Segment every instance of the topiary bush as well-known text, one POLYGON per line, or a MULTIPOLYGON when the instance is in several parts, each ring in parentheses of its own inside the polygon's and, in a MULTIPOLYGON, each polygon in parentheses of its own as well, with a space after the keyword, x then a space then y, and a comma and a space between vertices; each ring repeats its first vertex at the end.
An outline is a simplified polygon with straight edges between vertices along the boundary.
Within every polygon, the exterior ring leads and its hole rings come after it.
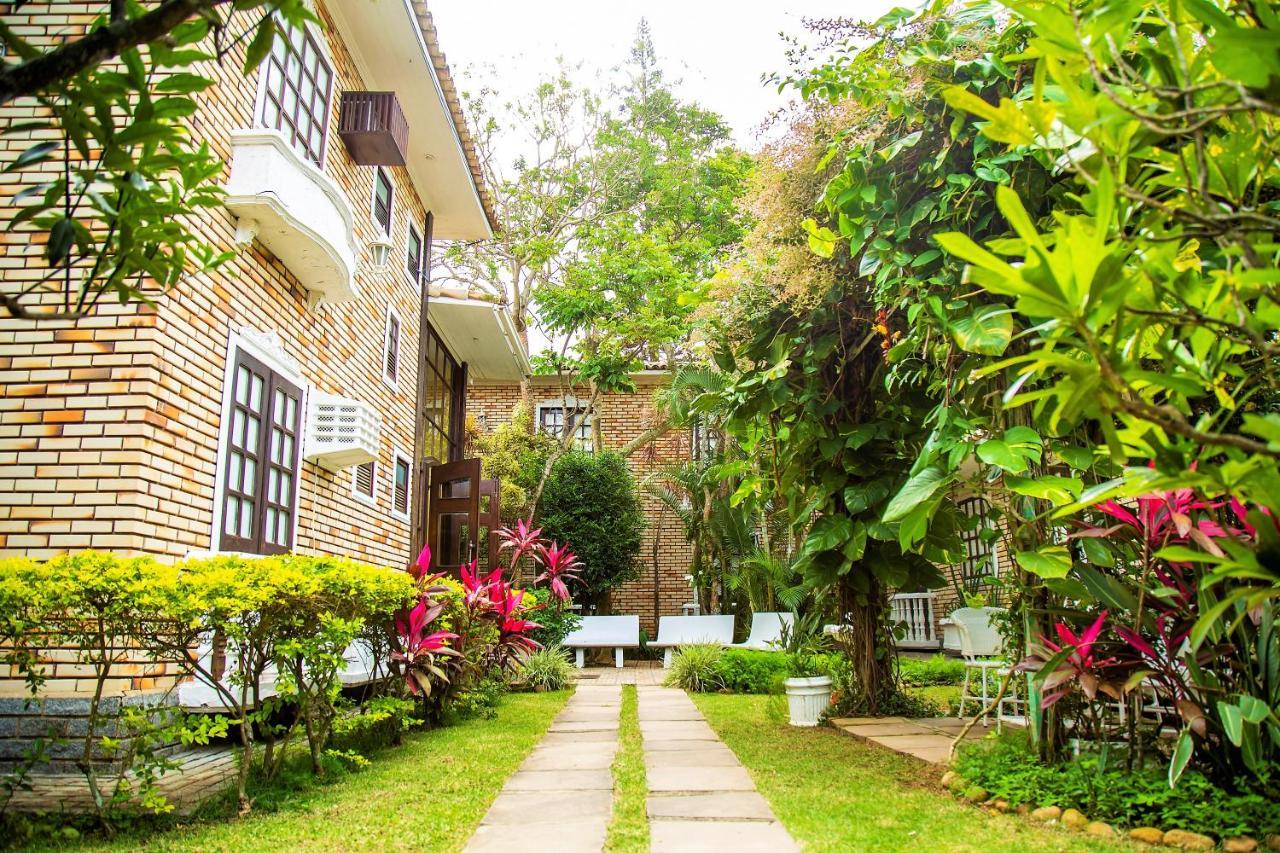
POLYGON ((717 674, 724 688, 740 693, 763 694, 781 691, 781 682, 786 676, 787 662, 784 654, 777 652, 760 651, 741 649, 725 650, 718 662, 717 674))
POLYGON ((576 597, 585 603, 597 605, 609 590, 638 576, 637 560, 644 523, 636 483, 623 457, 616 453, 570 451, 555 463, 542 495, 536 519, 545 537, 561 542, 570 542, 582 564, 579 573, 581 581, 576 597))

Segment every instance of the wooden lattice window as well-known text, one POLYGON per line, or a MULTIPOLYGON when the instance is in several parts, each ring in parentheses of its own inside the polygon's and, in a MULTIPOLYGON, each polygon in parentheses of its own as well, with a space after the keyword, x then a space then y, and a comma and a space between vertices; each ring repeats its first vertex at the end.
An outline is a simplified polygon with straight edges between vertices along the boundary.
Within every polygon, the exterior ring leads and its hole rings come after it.
POLYGON ((994 525, 990 516, 990 507, 987 501, 979 497, 972 497, 959 501, 960 512, 969 518, 969 523, 963 526, 961 533, 965 554, 960 566, 961 582, 966 593, 995 592, 989 582, 998 577, 998 565, 994 542, 994 525))
POLYGON ((538 430, 558 439, 564 437, 566 429, 571 433, 573 446, 577 449, 589 452, 593 452, 592 431, 592 416, 581 407, 558 404, 549 404, 538 407, 538 430))
POLYGON ((293 547, 294 509, 300 447, 301 389, 244 351, 236 350, 229 410, 225 413, 227 446, 219 544, 221 550, 264 554, 283 553, 293 547))
POLYGON ((323 164, 330 114, 333 73, 316 40, 306 27, 295 27, 281 22, 279 32, 264 67, 265 78, 258 119, 261 126, 280 130, 293 146, 318 166, 323 164))

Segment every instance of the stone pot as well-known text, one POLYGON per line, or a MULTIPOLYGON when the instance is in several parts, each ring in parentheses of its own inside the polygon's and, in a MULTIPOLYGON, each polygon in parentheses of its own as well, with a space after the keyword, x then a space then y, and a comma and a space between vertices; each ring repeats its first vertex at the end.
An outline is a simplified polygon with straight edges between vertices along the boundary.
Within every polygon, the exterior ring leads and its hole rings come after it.
POLYGON ((830 703, 832 688, 832 680, 828 675, 802 678, 788 678, 783 682, 787 696, 790 714, 790 722, 791 726, 808 727, 816 726, 822 713, 830 703))

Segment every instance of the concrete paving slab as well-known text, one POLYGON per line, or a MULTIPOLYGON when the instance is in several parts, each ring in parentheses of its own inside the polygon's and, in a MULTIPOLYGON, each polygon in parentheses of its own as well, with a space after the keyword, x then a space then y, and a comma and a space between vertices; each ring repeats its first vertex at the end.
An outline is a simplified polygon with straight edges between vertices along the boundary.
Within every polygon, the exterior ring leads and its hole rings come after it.
POLYGON ((800 849, 780 824, 775 822, 741 821, 657 820, 651 822, 651 853, 706 853, 710 851, 732 851, 736 853, 789 853, 800 849))
POLYGON ((722 767, 653 767, 647 769, 648 787, 651 792, 706 791, 752 791, 756 789, 746 770, 740 766, 722 767))
POLYGON ((706 747, 712 747, 721 742, 717 738, 684 738, 644 739, 643 747, 646 754, 650 752, 685 751, 706 747))
POLYGON ((607 731, 616 733, 619 727, 618 719, 612 720, 590 721, 572 721, 562 722, 558 720, 553 722, 548 731, 552 733, 607 731))
POLYGON ((585 707, 583 708, 567 709, 556 717, 556 723, 575 722, 613 721, 618 719, 618 709, 606 707, 585 707))
POLYGON ((834 718, 831 720, 832 724, 839 727, 843 727, 847 725, 861 725, 878 724, 899 723, 910 722, 906 717, 851 717, 849 718, 834 718))
POLYGON ((860 737, 903 736, 936 735, 936 731, 923 726, 912 723, 892 723, 890 724, 877 724, 847 725, 842 727, 847 731, 860 737))
POLYGON ((658 740, 681 739, 689 740, 698 739, 718 740, 717 736, 708 724, 703 721, 640 721, 642 738, 658 740))
POLYGON ((640 722, 689 721, 700 721, 704 719, 699 711, 694 707, 687 708, 651 709, 640 716, 640 722))
POLYGON ((608 769, 518 771, 509 778, 503 792, 526 791, 584 791, 601 790, 612 791, 613 786, 612 775, 608 769))
POLYGON ((651 820, 657 819, 748 820, 776 820, 766 800, 756 791, 722 791, 690 794, 651 795, 647 800, 647 812, 651 820))
POLYGON ((521 770, 535 771, 608 769, 612 764, 616 754, 616 745, 605 742, 595 742, 586 744, 565 745, 549 749, 537 749, 520 766, 521 770))
POLYGON ((482 823, 492 825, 524 826, 529 824, 552 823, 561 824, 568 820, 598 819, 607 822, 611 817, 613 795, 611 791, 592 790, 588 791, 515 791, 501 793, 487 812, 482 823))
POLYGON ((942 735, 932 734, 921 734, 919 735, 877 736, 868 738, 871 742, 900 751, 905 751, 916 748, 935 748, 940 747, 949 748, 952 740, 942 735))
POLYGON ((465 849, 470 853, 529 853, 533 851, 555 851, 559 853, 598 853, 602 850, 606 836, 607 820, 561 821, 556 823, 532 824, 522 827, 502 825, 481 825, 465 849))
POLYGON ((617 729, 606 730, 550 732, 544 736, 539 746, 556 747, 566 744, 576 744, 594 742, 607 742, 612 743, 617 741, 617 729))
POLYGON ((694 742, 699 745, 686 750, 653 751, 645 756, 646 766, 650 768, 673 767, 718 767, 739 766, 740 762, 730 749, 722 745, 711 747, 704 742, 694 742))

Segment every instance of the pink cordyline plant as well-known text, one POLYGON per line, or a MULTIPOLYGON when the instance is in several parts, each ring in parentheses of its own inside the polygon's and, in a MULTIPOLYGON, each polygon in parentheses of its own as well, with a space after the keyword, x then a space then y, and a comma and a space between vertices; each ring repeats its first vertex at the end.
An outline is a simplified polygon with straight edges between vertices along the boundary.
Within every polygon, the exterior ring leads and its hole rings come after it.
POLYGON ((541 538, 542 528, 533 528, 532 519, 526 520, 521 519, 517 521, 515 530, 505 526, 496 532, 502 543, 498 550, 512 550, 509 566, 513 571, 522 557, 527 554, 537 554, 546 542, 541 538))
POLYGON ((553 540, 549 545, 542 547, 538 553, 538 558, 545 570, 535 578, 535 583, 547 582, 553 595, 561 602, 569 600, 569 592, 566 582, 580 580, 575 572, 582 564, 567 545, 560 545, 553 540))
POLYGON ((473 560, 468 564, 461 566, 459 570, 460 579, 463 587, 463 602, 469 609, 486 604, 489 600, 491 586, 502 582, 502 571, 501 566, 483 577, 479 573, 477 560, 473 560))
POLYGON ((1071 650, 1043 680, 1042 707, 1047 708, 1069 693, 1077 683, 1088 698, 1093 701, 1099 691, 1119 700, 1123 689, 1104 678, 1104 669, 1116 663, 1116 658, 1103 658, 1095 654, 1094 648, 1105 624, 1108 613, 1104 610, 1091 625, 1078 635, 1062 620, 1053 625, 1061 643, 1055 643, 1042 636, 1038 644, 1031 644, 1031 655, 1019 664, 1018 671, 1038 671, 1065 650, 1071 650))
POLYGON ((444 610, 445 604, 433 601, 424 595, 408 613, 396 616, 396 629, 403 649, 392 653, 392 659, 404 664, 406 684, 414 696, 421 694, 430 696, 433 682, 447 682, 448 678, 444 670, 435 662, 438 656, 460 657, 460 653, 448 644, 459 639, 456 633, 445 631, 427 633, 427 629, 444 610))

